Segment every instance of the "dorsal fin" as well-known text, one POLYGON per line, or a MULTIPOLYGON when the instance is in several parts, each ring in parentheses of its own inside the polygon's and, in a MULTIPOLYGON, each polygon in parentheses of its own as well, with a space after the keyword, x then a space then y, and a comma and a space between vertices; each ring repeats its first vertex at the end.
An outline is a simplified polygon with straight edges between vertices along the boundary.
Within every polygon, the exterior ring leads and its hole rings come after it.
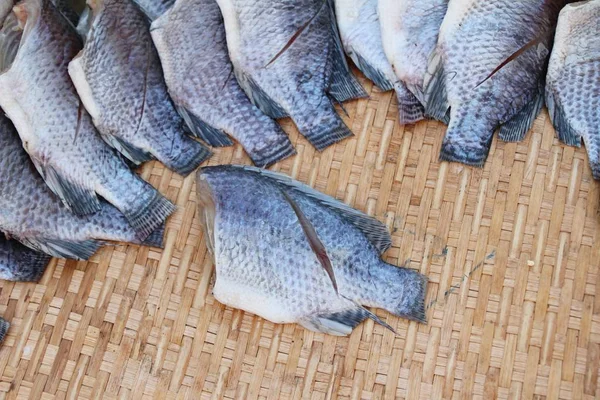
POLYGON ((289 190, 294 190, 303 194, 322 205, 336 212, 346 220, 358 228, 378 251, 382 253, 391 246, 391 236, 385 225, 376 219, 350 207, 347 205, 306 185, 294 180, 287 176, 279 173, 248 166, 235 167, 241 168, 245 170, 260 174, 284 186, 289 190))

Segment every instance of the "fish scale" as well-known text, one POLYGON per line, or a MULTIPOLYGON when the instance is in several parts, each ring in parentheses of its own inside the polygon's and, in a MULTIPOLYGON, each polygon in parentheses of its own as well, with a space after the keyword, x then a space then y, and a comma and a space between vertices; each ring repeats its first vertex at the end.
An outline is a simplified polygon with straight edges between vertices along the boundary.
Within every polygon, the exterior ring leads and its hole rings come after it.
POLYGON ((508 141, 518 141, 523 139, 543 105, 543 89, 544 75, 552 39, 552 33, 560 8, 566 1, 530 0, 521 2, 473 0, 466 1, 450 0, 447 13, 442 24, 436 49, 426 75, 426 113, 436 118, 450 122, 442 145, 441 159, 481 166, 487 157, 494 131, 500 127, 499 138, 508 141), (519 55, 494 74, 495 69, 537 37, 539 42, 519 55))
MULTIPOLYGON (((67 71, 69 62, 83 47, 73 27, 56 9, 49 0, 25 0, 13 8, 13 14, 24 21, 24 33, 18 42, 18 51, 10 66, 0 76, 0 104, 19 132, 24 146, 38 170, 52 191, 59 196, 67 207, 81 215, 98 212, 102 207, 99 195, 124 213, 142 240, 159 227, 174 210, 174 206, 156 190, 127 167, 120 156, 103 141, 80 100, 67 71)), ((2 43, 3 53, 11 50, 11 44, 2 43)))
POLYGON ((152 24, 152 35, 161 59, 170 95, 192 130, 200 138, 215 146, 232 145, 228 135, 240 142, 255 164, 262 167, 269 165, 295 154, 295 150, 287 136, 277 123, 262 113, 257 107, 253 105, 238 84, 233 73, 233 67, 229 59, 222 16, 219 8, 215 0, 178 0, 170 10, 152 24))
POLYGON ((213 292, 216 299, 225 304, 252 312, 277 323, 299 323, 308 329, 338 335, 347 335, 359 323, 366 318, 378 319, 362 306, 383 308, 396 315, 424 322, 424 298, 426 287, 426 278, 414 271, 389 265, 381 260, 378 239, 387 231, 383 224, 303 185, 283 175, 250 167, 221 166, 201 168, 197 176, 199 212, 216 265, 216 280, 213 292), (336 293, 332 280, 312 249, 310 236, 306 234, 288 198, 295 204, 314 229, 331 263, 338 288, 336 293))
POLYGON ((255 0, 217 0, 224 17, 228 49, 238 81, 250 99, 269 116, 276 118, 290 116, 300 131, 319 151, 353 134, 335 112, 331 97, 339 102, 367 95, 348 70, 339 41, 332 6, 328 0, 302 0, 294 2, 278 0, 266 4, 255 0))
POLYGON ((581 145, 582 140, 585 145, 594 177, 600 180, 600 0, 594 0, 568 5, 561 11, 556 32, 554 48, 549 63, 546 88, 546 100, 551 118, 556 129, 558 137, 564 142, 570 145, 581 145))

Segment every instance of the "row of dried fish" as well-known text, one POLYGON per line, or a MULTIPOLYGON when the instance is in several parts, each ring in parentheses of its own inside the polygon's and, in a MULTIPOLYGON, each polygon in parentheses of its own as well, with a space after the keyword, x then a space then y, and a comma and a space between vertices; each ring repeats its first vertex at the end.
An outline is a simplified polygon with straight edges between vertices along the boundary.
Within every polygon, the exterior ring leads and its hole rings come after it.
POLYGON ((400 123, 414 123, 428 116, 449 124, 441 149, 441 159, 479 166, 486 161, 494 132, 498 129, 500 140, 519 141, 523 139, 541 110, 545 99, 560 140, 570 145, 580 145, 583 137, 595 177, 600 179, 600 91, 600 0, 590 0, 568 5, 566 0, 491 1, 481 0, 428 0, 424 1, 358 0, 335 0, 338 23, 345 50, 364 74, 384 90, 395 89, 398 97, 400 123))
MULTIPOLYGON (((48 0, 27 0, 13 6, 12 1, 2 0, 0 10, 4 18, 0 38, 0 105, 8 117, 0 116, 1 172, 5 178, 0 182, 0 201, 4 210, 0 219, 0 231, 31 248, 53 256, 87 260, 105 241, 119 241, 161 246, 165 220, 175 209, 174 205, 131 170, 120 155, 103 140, 83 106, 69 75, 69 63, 82 49, 81 39, 67 20, 48 0)), ((22 275, 34 274, 39 268, 34 262, 22 275)), ((9 279, 21 280, 22 276, 15 272, 9 279)), ((190 146, 178 146, 189 152, 190 146)), ((199 148, 205 154, 209 154, 203 146, 199 148)), ((171 150, 177 147, 174 138, 171 150)))

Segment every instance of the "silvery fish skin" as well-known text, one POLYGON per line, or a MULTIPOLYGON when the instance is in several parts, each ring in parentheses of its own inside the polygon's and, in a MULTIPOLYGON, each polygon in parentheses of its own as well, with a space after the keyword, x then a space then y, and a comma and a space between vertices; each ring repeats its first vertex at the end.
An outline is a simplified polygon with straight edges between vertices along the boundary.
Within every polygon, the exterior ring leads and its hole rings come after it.
POLYGON ((447 13, 442 24, 436 49, 429 65, 426 80, 426 114, 450 122, 442 147, 440 159, 461 162, 469 165, 482 166, 487 157, 494 131, 500 126, 499 138, 506 141, 519 141, 523 139, 543 105, 544 76, 552 40, 552 31, 564 0, 491 1, 483 0, 450 0, 447 13), (499 70, 496 69, 522 49, 526 50, 499 70), (528 49, 529 43, 537 43, 528 49))
MULTIPOLYGON (((412 96, 406 95, 406 106, 412 106, 415 96, 420 104, 424 103, 423 83, 431 54, 435 48, 441 24, 445 16, 449 0, 377 0, 384 51, 396 75, 404 89, 410 92, 412 96)), ((414 114, 423 120, 423 107, 421 106, 416 110, 420 111, 420 115, 414 114)))
POLYGON ((241 143, 255 164, 262 167, 270 165, 296 153, 287 136, 277 123, 262 113, 257 107, 253 105, 238 84, 233 73, 233 67, 228 56, 224 26, 220 10, 215 0, 178 0, 172 8, 153 22, 151 32, 160 56, 170 95, 191 129, 196 135, 213 146, 233 145, 227 134, 241 143))
POLYGON ((7 332, 10 326, 10 323, 2 318, 0 316, 0 342, 1 344, 4 340, 7 332))
POLYGON ((175 2, 175 0, 134 0, 139 7, 151 21, 155 20, 167 11, 175 2))
POLYGON ((150 185, 145 182, 129 169, 120 156, 102 140, 79 99, 67 71, 68 63, 81 49, 81 43, 73 28, 48 0, 26 0, 13 8, 15 14, 21 21, 25 20, 23 33, 16 56, 9 69, 0 75, 0 104, 17 129, 27 152, 48 185, 70 209, 80 215, 94 213, 102 208, 98 194, 124 213, 142 240, 163 223, 167 216, 174 210, 174 206, 150 185))
POLYGON ((364 90, 348 73, 340 43, 331 3, 323 0, 299 0, 292 3, 288 0, 278 0, 267 2, 256 0, 217 0, 224 18, 229 52, 238 81, 252 101, 268 115, 274 118, 289 116, 293 119, 298 129, 319 151, 352 135, 335 110, 329 95, 340 101, 364 96, 364 90))
POLYGON ((396 76, 392 67, 385 54, 382 39, 382 32, 378 15, 378 0, 335 0, 335 10, 342 43, 346 52, 362 72, 382 90, 390 90, 395 89, 397 95, 399 108, 399 115, 398 119, 400 124, 411 124, 423 118, 423 107, 415 97, 396 76))
POLYGON ((80 97, 98 130, 106 142, 137 165, 152 159, 157 159, 169 168, 182 175, 188 175, 210 156, 210 150, 185 134, 183 120, 176 110, 168 93, 159 57, 153 44, 148 20, 131 0, 96 0, 92 3, 92 18, 83 49, 69 64, 68 71, 80 97))
POLYGON ((221 303, 254 313, 275 323, 298 323, 308 329, 335 335, 348 335, 362 320, 374 317, 363 306, 383 308, 396 315, 425 322, 424 299, 427 279, 415 271, 390 265, 381 260, 381 253, 392 244, 386 227, 378 221, 359 212, 284 175, 251 167, 231 166, 203 167, 197 174, 199 216, 205 230, 207 243, 215 259, 216 279, 213 294, 221 303), (294 203, 313 227, 324 248, 333 270, 338 292, 313 249, 290 202, 294 203))
MULTIPOLYGON (((101 208, 97 213, 84 216, 78 216, 69 211, 63 204, 48 188, 23 149, 18 135, 11 122, 1 112, 0 119, 0 172, 5 179, 0 180, 0 206, 3 211, 0 215, 0 229, 27 246, 55 257, 81 259, 89 259, 105 241, 140 243, 136 233, 125 218, 118 210, 104 202, 101 203, 101 208)), ((144 244, 161 247, 163 226, 147 238, 144 244)), ((30 271, 33 276, 36 271, 30 271)))
POLYGON ((580 146, 582 138, 585 145, 594 177, 600 180, 600 0, 593 0, 568 5, 561 11, 557 26, 553 50, 549 63, 546 87, 546 102, 559 138, 566 144, 580 146))
POLYGON ((0 233, 0 279, 10 281, 37 282, 43 274, 51 258, 49 255, 31 249, 14 240, 7 239, 0 233))

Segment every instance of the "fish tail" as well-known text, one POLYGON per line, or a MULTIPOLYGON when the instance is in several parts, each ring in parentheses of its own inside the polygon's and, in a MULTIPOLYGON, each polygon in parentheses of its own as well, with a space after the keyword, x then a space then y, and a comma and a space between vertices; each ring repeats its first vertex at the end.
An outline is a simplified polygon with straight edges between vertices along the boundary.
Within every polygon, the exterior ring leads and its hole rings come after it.
POLYGON ((121 210, 129 222, 136 232, 138 238, 144 240, 149 237, 152 232, 164 223, 167 217, 175 210, 175 206, 158 192, 152 188, 151 196, 149 200, 144 196, 137 197, 133 199, 133 203, 129 205, 126 210, 121 210))
POLYGON ((0 343, 2 343, 10 327, 10 323, 4 319, 0 317, 0 343))
POLYGON ((425 111, 423 106, 414 94, 408 90, 406 86, 402 83, 398 81, 395 85, 396 96, 397 95, 399 115, 398 120, 401 125, 406 125, 413 124, 425 118, 425 111))
POLYGON ((158 160, 170 169, 183 176, 187 176, 212 155, 210 150, 199 142, 184 134, 175 133, 173 139, 155 143, 152 153, 158 160))
POLYGON ((448 111, 450 107, 447 97, 446 82, 446 75, 443 64, 443 60, 440 54, 435 51, 430 58, 427 71, 424 80, 424 96, 425 114, 430 117, 445 123, 449 123, 449 116, 448 111))
POLYGON ((520 111, 509 120, 501 126, 498 135, 501 140, 509 142, 518 142, 524 139, 527 133, 532 127, 535 120, 543 108, 544 102, 544 97, 543 86, 530 102, 525 105, 520 111))
POLYGON ((34 251, 24 248, 19 256, 20 262, 19 264, 27 266, 27 268, 20 268, 20 270, 15 272, 14 276, 16 281, 25 282, 36 282, 40 280, 44 273, 51 259, 51 257, 45 253, 34 251))
POLYGON ((268 146, 250 150, 247 149, 248 154, 255 165, 262 168, 266 168, 278 162, 296 154, 296 150, 287 136, 284 135, 273 142, 268 143, 268 146))
POLYGON ((478 116, 470 116, 470 114, 480 114, 466 111, 457 110, 452 112, 452 117, 442 144, 440 155, 440 159, 444 161, 455 162, 459 162, 464 164, 478 167, 482 167, 486 160, 490 149, 495 127, 493 123, 478 116))
POLYGON ((314 113, 303 113, 297 116, 292 115, 292 118, 296 124, 301 134, 319 151, 321 151, 330 146, 346 138, 353 136, 353 134, 336 112, 329 99, 323 98, 319 107, 314 110, 314 113))
POLYGON ((166 223, 164 222, 156 228, 145 240, 141 242, 142 245, 150 247, 160 248, 164 248, 164 234, 166 227, 166 223))
POLYGON ((398 316, 423 323, 427 322, 425 303, 426 292, 427 290, 428 278, 414 270, 406 268, 393 266, 388 264, 393 270, 396 276, 393 282, 394 287, 390 297, 395 298, 395 304, 387 304, 381 306, 385 308, 389 311, 398 316))

